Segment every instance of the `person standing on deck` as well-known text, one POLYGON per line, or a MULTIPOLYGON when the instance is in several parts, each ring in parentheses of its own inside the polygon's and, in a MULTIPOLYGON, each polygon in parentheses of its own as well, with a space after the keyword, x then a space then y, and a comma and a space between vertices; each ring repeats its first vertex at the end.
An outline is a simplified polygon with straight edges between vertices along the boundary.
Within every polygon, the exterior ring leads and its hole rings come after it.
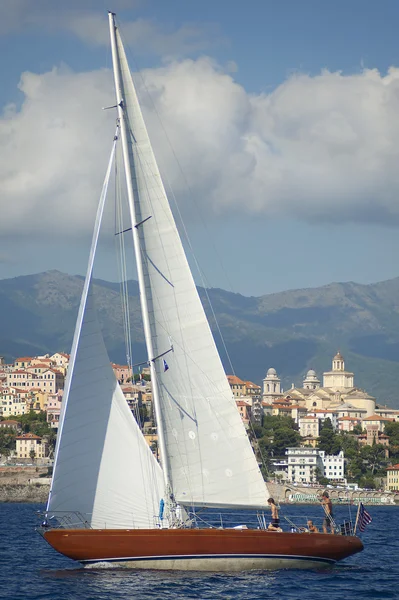
POLYGON ((322 499, 321 502, 323 506, 325 513, 325 517, 323 521, 323 533, 327 534, 328 532, 327 528, 330 527, 331 534, 334 534, 333 509, 331 500, 329 496, 328 492, 324 491, 322 495, 322 499))
POLYGON ((269 498, 267 502, 271 508, 272 518, 272 520, 268 527, 268 530, 273 531, 277 531, 281 532, 282 530, 280 527, 280 521, 279 516, 278 509, 273 498, 269 498))

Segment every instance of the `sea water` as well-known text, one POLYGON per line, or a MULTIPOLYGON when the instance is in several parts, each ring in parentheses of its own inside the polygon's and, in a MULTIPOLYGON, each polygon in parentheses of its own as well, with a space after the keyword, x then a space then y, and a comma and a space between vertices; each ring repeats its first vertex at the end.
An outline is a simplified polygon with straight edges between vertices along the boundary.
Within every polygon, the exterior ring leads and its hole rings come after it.
MULTIPOLYGON (((309 600, 380 599, 399 598, 399 507, 367 507, 373 519, 363 535, 365 551, 322 571, 308 571, 290 570, 270 572, 218 573, 135 571, 111 568, 107 565, 85 568, 56 553, 34 529, 41 523, 36 511, 44 509, 41 505, 27 504, 0 504, 0 600, 100 600, 137 599, 167 600, 178 599, 258 600, 263 599, 294 600, 303 599, 309 600)), ((284 515, 306 518, 317 516, 322 508, 318 506, 283 506, 281 512, 284 530, 290 531, 290 524, 285 522, 284 515)), ((348 517, 348 507, 334 507, 337 523, 348 517)))

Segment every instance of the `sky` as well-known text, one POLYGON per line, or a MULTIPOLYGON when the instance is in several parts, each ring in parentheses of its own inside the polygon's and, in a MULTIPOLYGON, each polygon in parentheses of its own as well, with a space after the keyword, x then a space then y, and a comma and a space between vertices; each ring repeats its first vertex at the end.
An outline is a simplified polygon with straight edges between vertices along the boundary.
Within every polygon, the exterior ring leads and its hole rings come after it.
MULTIPOLYGON (((114 103, 107 18, 107 9, 116 12, 152 142, 163 176, 176 201, 207 285, 249 295, 261 295, 289 289, 315 287, 335 281, 354 281, 365 284, 399 276, 399 45, 396 25, 399 21, 399 3, 395 0, 336 0, 332 2, 317 0, 247 0, 244 4, 223 0, 68 0, 0 0, 2 16, 0 27, 0 279, 55 269, 74 275, 85 272, 95 214, 114 133, 115 113, 101 109, 114 103)), ((105 227, 94 273, 104 279, 117 281, 112 230, 105 227)))

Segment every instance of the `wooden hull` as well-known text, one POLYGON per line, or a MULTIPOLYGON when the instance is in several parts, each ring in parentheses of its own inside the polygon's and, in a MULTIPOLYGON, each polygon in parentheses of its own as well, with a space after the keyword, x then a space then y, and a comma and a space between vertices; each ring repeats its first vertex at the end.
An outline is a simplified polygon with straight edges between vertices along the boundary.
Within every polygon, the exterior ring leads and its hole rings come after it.
POLYGON ((142 569, 223 571, 242 571, 258 569, 299 568, 318 568, 332 564, 362 550, 363 544, 358 537, 324 534, 270 532, 261 530, 207 529, 120 530, 69 529, 44 530, 43 536, 50 545, 61 554, 85 564, 107 562, 115 566, 142 569))

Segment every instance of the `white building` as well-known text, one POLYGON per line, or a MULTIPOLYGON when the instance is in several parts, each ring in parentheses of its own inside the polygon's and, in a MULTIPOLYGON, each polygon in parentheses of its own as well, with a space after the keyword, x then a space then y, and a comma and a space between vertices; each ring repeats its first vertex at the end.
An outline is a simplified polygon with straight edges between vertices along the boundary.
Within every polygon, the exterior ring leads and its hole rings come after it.
POLYGON ((281 381, 276 372, 275 368, 269 368, 267 372, 266 376, 263 380, 263 400, 267 402, 272 402, 277 399, 282 397, 283 394, 281 388, 281 381))
POLYGON ((288 448, 286 452, 288 459, 288 480, 294 483, 317 483, 318 478, 322 475, 333 482, 346 482, 344 475, 345 463, 344 455, 342 451, 337 455, 326 455, 325 452, 316 448, 306 447, 288 448))
POLYGON ((334 357, 332 363, 332 370, 323 374, 323 388, 331 388, 335 390, 343 392, 354 387, 354 373, 345 370, 345 365, 343 356, 338 352, 334 357))
POLYGON ((324 467, 322 458, 318 449, 307 447, 301 447, 299 448, 288 448, 286 452, 288 459, 288 479, 294 483, 317 483, 318 477, 324 474, 324 467))
POLYGON ((323 454, 322 458, 324 467, 324 476, 333 482, 341 482, 346 483, 345 474, 345 460, 344 455, 342 450, 338 455, 325 455, 321 450, 320 454, 323 454))
POLYGON ((315 390, 320 388, 320 380, 319 380, 315 371, 311 369, 307 373, 306 377, 304 379, 303 384, 303 388, 306 389, 315 390))

